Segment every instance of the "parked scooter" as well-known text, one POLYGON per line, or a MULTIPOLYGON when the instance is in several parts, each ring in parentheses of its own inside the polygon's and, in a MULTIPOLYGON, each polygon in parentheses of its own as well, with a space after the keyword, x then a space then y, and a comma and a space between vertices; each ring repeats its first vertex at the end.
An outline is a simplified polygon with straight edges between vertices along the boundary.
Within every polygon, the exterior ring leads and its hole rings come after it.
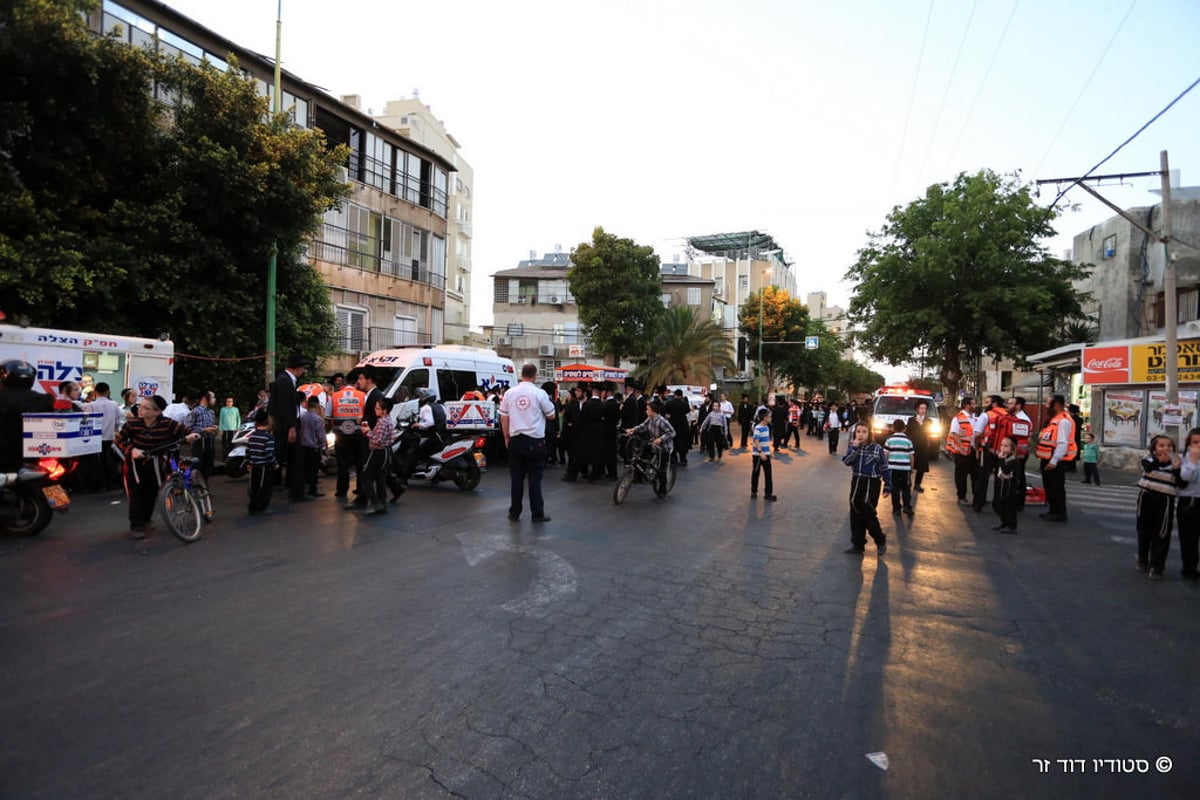
MULTIPOLYGON (((249 422, 242 425, 232 438, 229 452, 225 455, 224 470, 225 475, 231 478, 241 478, 248 472, 247 449, 249 439, 255 428, 254 422, 249 422)), ((320 469, 324 475, 336 475, 336 459, 334 453, 335 435, 330 431, 326 436, 326 450, 321 460, 320 469)))
MULTIPOLYGON (((420 460, 413 466, 409 480, 426 480, 432 483, 451 481, 462 491, 471 491, 477 487, 481 479, 481 471, 475 454, 482 451, 488 436, 472 432, 451 436, 438 451, 420 460)), ((421 436, 419 430, 410 423, 401 423, 392 447, 392 474, 389 479, 389 487, 395 497, 401 493, 404 465, 420 444, 421 436)))
POLYGON ((255 431, 255 425, 252 421, 243 424, 235 433, 231 440, 230 449, 225 455, 224 468, 224 474, 231 478, 240 478, 247 474, 249 467, 247 459, 247 447, 250 436, 255 431))
MULTIPOLYGON (((36 466, 26 465, 14 473, 0 473, 0 534, 12 536, 35 536, 47 527, 55 511, 66 511, 71 503, 65 489, 56 482, 68 473, 69 468, 57 459, 47 458, 36 461, 36 466)), ((69 462, 73 468, 75 462, 69 462)))

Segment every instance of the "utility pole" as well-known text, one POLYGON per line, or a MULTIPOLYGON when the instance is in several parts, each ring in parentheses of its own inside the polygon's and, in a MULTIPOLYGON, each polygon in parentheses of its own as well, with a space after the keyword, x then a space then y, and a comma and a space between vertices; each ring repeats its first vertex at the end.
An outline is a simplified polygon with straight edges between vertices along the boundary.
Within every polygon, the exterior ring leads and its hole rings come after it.
MULTIPOLYGON (((1173 421, 1179 417, 1175 410, 1179 408, 1178 385, 1178 350, 1177 329, 1178 321, 1176 289, 1177 279, 1176 268, 1169 251, 1169 244, 1172 233, 1170 178, 1167 150, 1162 150, 1160 154, 1162 209, 1164 272, 1165 381, 1167 397, 1166 404, 1173 411, 1169 418, 1173 421)), ((1164 424, 1167 436, 1180 446, 1179 434, 1181 425, 1176 424, 1164 424)), ((1164 413, 1164 420, 1169 417, 1164 413)))
MULTIPOLYGON (((266 293, 265 351, 265 385, 270 385, 274 378, 274 373, 276 342, 276 311, 278 242, 274 240, 271 244, 268 266, 266 293)), ((273 112, 277 118, 282 110, 281 85, 281 22, 282 0, 278 0, 275 50, 273 112)))
MULTIPOLYGON (((1177 282, 1176 269, 1169 252, 1169 244, 1172 234, 1170 205, 1171 201, 1168 152, 1164 149, 1160 154, 1160 167, 1158 171, 1036 180, 1036 185, 1069 183, 1080 187, 1107 206, 1143 233, 1162 243, 1165 261, 1163 276, 1164 306, 1164 381, 1167 398, 1166 405, 1174 409, 1178 407, 1178 331, 1176 286, 1177 282), (1161 178, 1162 204, 1162 233, 1152 230, 1084 183, 1088 181, 1120 180, 1128 178, 1156 176, 1161 178)), ((1167 434, 1178 446, 1180 424, 1163 424, 1167 434)))

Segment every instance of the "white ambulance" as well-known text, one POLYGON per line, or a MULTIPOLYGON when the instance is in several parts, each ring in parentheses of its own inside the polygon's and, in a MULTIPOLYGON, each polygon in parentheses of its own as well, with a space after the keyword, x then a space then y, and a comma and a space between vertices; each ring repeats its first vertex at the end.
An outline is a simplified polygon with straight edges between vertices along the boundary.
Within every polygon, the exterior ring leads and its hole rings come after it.
POLYGON ((160 395, 169 401, 173 391, 174 345, 173 341, 0 324, 0 360, 17 359, 27 361, 37 369, 36 390, 55 396, 61 382, 71 381, 85 385, 104 382, 110 385, 112 399, 119 401, 123 388, 135 388, 140 396, 160 395))
MULTIPOLYGON (((495 408, 489 403, 482 419, 476 419, 481 408, 476 404, 462 405, 457 403, 468 392, 479 387, 487 394, 494 390, 511 388, 518 380, 513 362, 490 349, 456 345, 415 345, 373 352, 359 362, 358 367, 371 366, 376 374, 376 384, 387 397, 394 398, 399 387, 406 386, 409 398, 415 398, 417 389, 429 387, 447 407, 449 427, 496 429, 495 408), (457 414, 466 414, 460 420, 457 414)), ((411 400, 404 409, 398 407, 392 411, 395 418, 404 419, 415 412, 416 402, 411 400)))
POLYGON ((928 404, 928 416, 931 421, 929 436, 931 441, 941 440, 942 430, 937 404, 930 393, 905 385, 888 385, 880 388, 875 394, 872 405, 872 429, 876 441, 880 441, 892 432, 894 420, 900 419, 906 423, 916 412, 918 404, 923 402, 928 404))

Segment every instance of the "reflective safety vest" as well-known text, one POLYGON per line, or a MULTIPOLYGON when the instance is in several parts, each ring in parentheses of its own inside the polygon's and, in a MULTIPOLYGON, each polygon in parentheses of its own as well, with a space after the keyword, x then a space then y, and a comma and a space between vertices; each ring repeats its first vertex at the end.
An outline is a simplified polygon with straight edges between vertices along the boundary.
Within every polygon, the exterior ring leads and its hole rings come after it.
POLYGON ((360 432, 359 424, 364 415, 365 408, 366 394, 351 386, 346 386, 334 392, 333 397, 331 417, 333 422, 333 429, 337 432, 348 435, 356 434, 360 432))
MULTIPOLYGON (((1052 418, 1040 432, 1036 450, 1036 457, 1040 460, 1050 460, 1058 443, 1059 427, 1063 420, 1071 421, 1071 417, 1064 411, 1052 418)), ((1067 452, 1061 461, 1074 461, 1078 454, 1078 449, 1073 436, 1068 437, 1067 452)))
POLYGON ((982 436, 982 444, 994 452, 998 451, 1000 441, 1004 434, 1004 419, 1009 416, 1006 409, 1000 408, 992 408, 987 413, 988 420, 985 426, 982 436))
POLYGON ((946 451, 953 455, 967 455, 971 453, 974 434, 972 421, 970 416, 965 410, 960 410, 951 421, 946 444, 946 451))
POLYGON ((996 441, 996 450, 998 450, 1000 440, 1006 437, 1012 438, 1016 444, 1016 451, 1015 455, 1019 458, 1025 458, 1029 452, 1029 439, 1032 433, 1031 423, 1014 415, 1006 415, 1000 422, 1001 432, 996 441))

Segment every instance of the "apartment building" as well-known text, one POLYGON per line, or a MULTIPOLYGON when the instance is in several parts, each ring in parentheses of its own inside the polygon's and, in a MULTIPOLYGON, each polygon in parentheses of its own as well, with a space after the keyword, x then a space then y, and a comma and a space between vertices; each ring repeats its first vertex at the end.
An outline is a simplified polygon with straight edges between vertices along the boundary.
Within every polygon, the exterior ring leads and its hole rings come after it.
POLYGON ((459 142, 447 131, 443 122, 434 116, 432 108, 421 101, 415 89, 412 97, 388 101, 382 114, 374 114, 376 120, 440 155, 454 166, 455 171, 449 186, 447 228, 446 302, 444 320, 444 338, 446 342, 468 343, 470 327, 473 221, 473 169, 461 154, 459 142))
MULTIPOLYGON (((306 254, 327 285, 340 332, 342 354, 327 365, 333 368, 351 367, 364 352, 405 344, 438 343, 445 340, 449 195, 455 164, 429 147, 394 130, 355 107, 284 71, 281 82, 281 104, 296 126, 321 129, 331 145, 346 144, 351 152, 344 169, 353 194, 339 207, 327 213, 306 254)), ((98 34, 117 35, 130 44, 181 57, 198 65, 204 61, 227 70, 229 53, 236 56, 240 70, 254 81, 261 96, 273 98, 274 61, 244 48, 161 3, 150 0, 106 0, 87 17, 90 28, 98 34)))

